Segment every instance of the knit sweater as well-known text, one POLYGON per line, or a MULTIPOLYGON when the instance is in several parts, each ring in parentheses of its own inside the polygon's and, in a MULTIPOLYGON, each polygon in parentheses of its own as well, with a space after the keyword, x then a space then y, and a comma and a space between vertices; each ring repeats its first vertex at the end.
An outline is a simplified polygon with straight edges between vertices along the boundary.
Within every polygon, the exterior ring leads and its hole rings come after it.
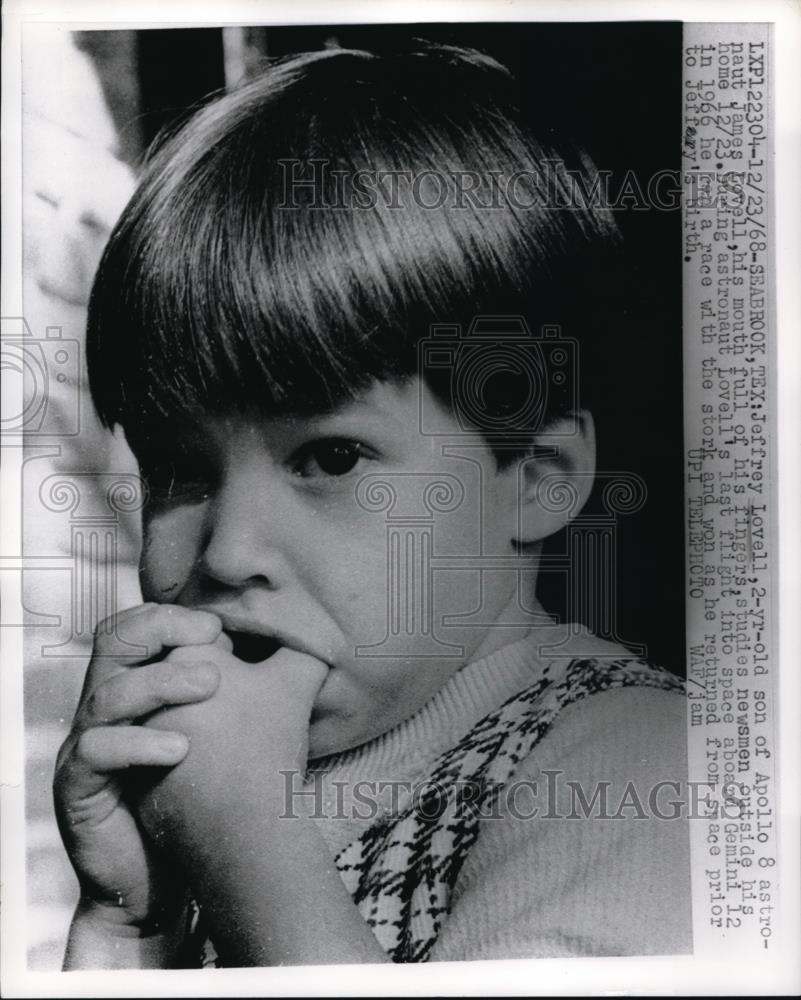
POLYGON ((551 630, 534 630, 524 639, 460 669, 418 712, 379 738, 346 752, 315 762, 296 802, 307 807, 365 918, 395 961, 689 953, 692 949, 687 822, 674 814, 686 788, 686 706, 673 675, 653 670, 621 648, 574 629, 555 657, 539 652, 560 638, 551 630), (463 775, 474 776, 446 805, 438 803, 463 775))
MULTIPOLYGON (((466 852, 427 960, 446 960, 587 955, 676 954, 692 951, 688 830, 684 818, 669 818, 686 786, 686 703, 671 688, 650 687, 646 676, 590 694, 556 712, 542 739, 513 769, 503 791, 480 814, 477 837, 466 852), (604 781, 606 799, 592 799, 604 781), (659 782, 671 782, 654 797, 659 782)), ((575 657, 599 656, 598 664, 631 654, 582 632, 574 635, 550 662, 539 654, 541 645, 554 643, 554 633, 540 631, 458 671, 416 714, 371 743, 315 763, 317 826, 342 871, 357 840, 416 801, 420 810, 436 763, 484 718, 513 696, 533 689, 549 669, 558 677, 575 657)), ((396 887, 379 899, 371 924, 388 923, 396 887)), ((442 839, 429 850, 450 851, 442 839)))

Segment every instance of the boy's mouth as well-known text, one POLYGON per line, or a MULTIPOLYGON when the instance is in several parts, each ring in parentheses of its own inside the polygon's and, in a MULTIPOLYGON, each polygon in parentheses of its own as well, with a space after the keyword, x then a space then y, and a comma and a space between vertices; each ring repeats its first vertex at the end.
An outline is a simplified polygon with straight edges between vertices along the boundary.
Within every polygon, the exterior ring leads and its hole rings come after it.
POLYGON ((259 663, 269 658, 281 647, 281 643, 272 636, 226 629, 226 633, 232 641, 233 645, 232 654, 239 659, 248 663, 259 663))

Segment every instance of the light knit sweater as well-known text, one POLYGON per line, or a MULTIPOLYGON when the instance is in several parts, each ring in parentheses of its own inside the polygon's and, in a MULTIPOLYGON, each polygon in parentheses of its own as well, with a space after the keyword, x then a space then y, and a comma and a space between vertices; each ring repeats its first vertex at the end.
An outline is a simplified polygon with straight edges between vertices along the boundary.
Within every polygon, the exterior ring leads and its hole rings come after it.
MULTIPOLYGON (((692 951, 688 830, 686 816, 686 703, 673 676, 654 671, 626 651, 574 628, 534 630, 524 639, 461 668, 418 712, 379 738, 349 751, 313 762, 307 782, 293 787, 299 798, 289 797, 289 808, 308 808, 358 906, 382 945, 398 961, 667 954, 692 951), (448 809, 431 823, 420 819, 420 805, 437 803, 437 788, 457 788, 460 775, 478 776, 477 786, 496 790, 488 810, 475 810, 446 795, 448 809), (542 649, 566 637, 556 656, 542 649), (605 802, 592 797, 605 782, 605 802), (433 797, 414 796, 433 787, 433 797)), ((191 964, 215 965, 217 956, 195 908, 187 947, 191 964)))
MULTIPOLYGON (((659 818, 651 807, 669 817, 679 796, 673 783, 648 802, 657 782, 686 783, 686 704, 674 691, 635 686, 600 691, 563 708, 546 734, 514 770, 512 783, 519 791, 499 797, 491 813, 479 821, 479 833, 460 870, 449 901, 449 911, 427 958, 442 960, 598 955, 677 954, 692 951, 687 820, 659 818), (599 802, 588 819, 567 782, 578 782, 589 803, 600 782, 608 782, 606 819, 598 817, 599 802), (524 782, 537 781, 536 793, 524 782)), ((425 781, 435 761, 489 713, 539 680, 547 666, 539 648, 554 641, 554 629, 534 631, 526 638, 459 670, 417 713, 381 737, 345 753, 314 762, 315 818, 333 857, 341 853, 379 819, 410 799, 408 790, 425 781)), ((630 657, 628 652, 583 633, 573 634, 557 663, 571 657, 630 657)))

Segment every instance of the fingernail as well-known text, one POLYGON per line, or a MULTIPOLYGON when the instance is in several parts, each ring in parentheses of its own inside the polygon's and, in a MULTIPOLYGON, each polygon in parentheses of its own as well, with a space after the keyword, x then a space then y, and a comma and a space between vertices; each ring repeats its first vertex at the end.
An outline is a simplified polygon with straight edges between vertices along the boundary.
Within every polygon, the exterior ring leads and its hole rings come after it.
POLYGON ((162 731, 158 735, 158 741, 161 749, 170 754, 188 750, 189 741, 183 733, 162 731))

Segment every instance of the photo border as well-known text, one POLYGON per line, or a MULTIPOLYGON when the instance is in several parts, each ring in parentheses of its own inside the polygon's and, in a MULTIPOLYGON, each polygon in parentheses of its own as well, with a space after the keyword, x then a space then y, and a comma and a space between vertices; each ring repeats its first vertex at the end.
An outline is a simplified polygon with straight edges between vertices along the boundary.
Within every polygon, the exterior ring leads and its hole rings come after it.
MULTIPOLYGON (((719 995, 722 989, 757 995, 798 991, 801 983, 797 942, 801 937, 799 914, 799 777, 801 767, 799 672, 792 667, 801 662, 798 609, 801 604, 800 467, 797 443, 801 438, 797 400, 801 381, 801 315, 796 288, 801 266, 797 221, 801 216, 799 134, 801 99, 797 86, 797 69, 801 55, 801 8, 778 2, 596 2, 581 0, 541 3, 336 3, 160 2, 116 3, 112 9, 95 2, 7 2, 3 12, 3 255, 2 316, 23 316, 21 283, 20 34, 24 21, 57 21, 75 27, 131 27, 328 23, 532 20, 598 21, 615 20, 755 21, 774 22, 775 249, 776 359, 774 394, 778 401, 775 479, 779 564, 778 590, 773 599, 773 613, 778 619, 781 698, 777 697, 781 802, 779 845, 782 879, 780 925, 775 958, 769 963, 689 957, 545 959, 397 966, 308 967, 243 970, 37 973, 26 970, 25 937, 24 799, 21 628, 0 629, 3 670, 0 727, 2 734, 2 985, 4 996, 74 996, 391 995, 570 995, 615 992, 719 995)), ((19 476, 22 452, 3 446, 3 518, 0 554, 13 557, 19 540, 19 476)), ((21 600, 3 576, 3 603, 6 613, 21 600)), ((4 392, 18 392, 4 375, 4 392)))

